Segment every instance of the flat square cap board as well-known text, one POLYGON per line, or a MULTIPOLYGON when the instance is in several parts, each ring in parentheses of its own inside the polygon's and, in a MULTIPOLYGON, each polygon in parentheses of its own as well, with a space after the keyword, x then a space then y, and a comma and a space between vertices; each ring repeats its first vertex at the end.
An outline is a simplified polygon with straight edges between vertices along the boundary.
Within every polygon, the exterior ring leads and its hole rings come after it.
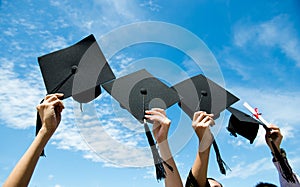
POLYGON ((144 69, 138 71, 114 80, 110 82, 106 83, 102 85, 105 90, 114 98, 120 103, 121 107, 126 109, 138 120, 143 123, 145 109, 146 110, 153 108, 159 108, 166 109, 179 101, 178 94, 172 89, 156 78, 144 69))
POLYGON ((173 86, 172 88, 177 91, 180 97, 180 101, 179 105, 186 114, 192 119, 195 112, 198 111, 206 111, 207 113, 211 113, 217 116, 224 110, 231 105, 239 100, 238 98, 214 82, 203 75, 199 73, 199 75, 193 77, 185 80, 173 86))
POLYGON ((101 90, 99 85, 116 78, 105 58, 100 48, 93 35, 89 35, 77 43, 69 47, 38 57, 39 64, 48 94, 57 93, 64 93, 64 98, 72 96, 77 101, 81 103, 89 102, 101 94, 101 90))
POLYGON ((254 119, 254 118, 247 114, 234 108, 230 107, 226 109, 231 112, 231 114, 228 125, 227 129, 233 136, 237 137, 237 133, 238 134, 244 137, 250 141, 250 144, 252 144, 257 135, 259 127, 260 122, 254 119))

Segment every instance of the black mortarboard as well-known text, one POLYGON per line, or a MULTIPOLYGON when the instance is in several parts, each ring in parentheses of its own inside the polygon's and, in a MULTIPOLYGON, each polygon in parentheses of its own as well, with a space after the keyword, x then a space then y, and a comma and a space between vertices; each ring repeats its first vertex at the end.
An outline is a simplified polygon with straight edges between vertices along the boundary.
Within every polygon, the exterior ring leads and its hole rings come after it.
POLYGON ((226 109, 231 112, 231 114, 228 125, 227 129, 233 136, 237 137, 237 133, 238 134, 244 137, 250 141, 250 144, 252 144, 257 135, 259 127, 260 122, 256 120, 252 117, 251 116, 236 109, 231 107, 230 107, 226 109))
POLYGON ((110 94, 119 102, 121 106, 127 110, 138 120, 142 123, 145 115, 144 111, 153 108, 159 108, 166 109, 179 101, 179 98, 177 93, 152 75, 144 69, 139 71, 138 71, 114 80, 110 82, 106 83, 102 85, 105 90, 110 94))
POLYGON ((69 47, 45 55, 38 58, 39 65, 41 70, 45 85, 47 90, 47 94, 58 93, 64 93, 64 98, 67 98, 71 96, 77 101, 81 103, 85 103, 90 101, 100 95, 101 91, 99 85, 116 78, 112 71, 98 45, 93 35, 89 35, 88 37, 69 47))
POLYGON ((164 164, 171 170, 173 170, 171 166, 170 166, 164 161, 161 158, 156 147, 155 142, 153 138, 148 125, 144 117, 146 110, 153 108, 159 108, 166 109, 179 101, 179 98, 177 93, 152 75, 144 69, 139 71, 135 72, 102 85, 104 89, 116 99, 120 104, 124 108, 128 111, 139 121, 144 124, 145 131, 149 145, 150 145, 156 169, 156 174, 158 180, 165 178, 165 171, 163 165, 164 164))
POLYGON ((224 110, 231 105, 239 100, 238 98, 217 84, 201 74, 188 79, 187 79, 177 84, 172 87, 177 91, 180 96, 180 106, 187 115, 192 119, 195 112, 200 110, 209 113, 211 113, 217 116, 224 110))
MULTIPOLYGON (((93 35, 90 35, 73 45, 68 47, 45 55, 38 58, 40 68, 47 91, 47 94, 59 93, 63 93, 65 99, 71 96, 80 103, 86 103, 91 101, 101 94, 100 84, 102 84, 115 78, 115 76, 107 62, 104 56, 93 35)), ((36 135, 42 126, 39 114, 37 112, 36 135)), ((44 150, 41 155, 44 156, 44 150)))
MULTIPOLYGON (((215 116, 219 116, 220 113, 228 107, 239 100, 238 98, 214 82, 201 74, 185 80, 171 87, 176 90, 180 97, 180 101, 179 105, 186 114, 192 119, 195 112, 198 111, 203 111, 214 114, 215 116)), ((223 165, 228 168, 224 161, 222 159, 215 139, 213 142, 213 146, 216 153, 216 157, 220 170, 222 174, 226 174, 226 171, 223 165)))

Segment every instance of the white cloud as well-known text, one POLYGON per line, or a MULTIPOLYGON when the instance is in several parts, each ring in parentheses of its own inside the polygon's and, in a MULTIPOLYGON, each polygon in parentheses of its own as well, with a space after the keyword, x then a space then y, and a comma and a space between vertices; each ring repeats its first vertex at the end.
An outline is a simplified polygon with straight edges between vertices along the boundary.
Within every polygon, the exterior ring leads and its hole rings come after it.
POLYGON ((54 179, 54 175, 50 174, 49 176, 48 174, 48 180, 53 180, 54 179))
POLYGON ((143 176, 144 179, 151 179, 156 178, 156 173, 155 169, 151 168, 147 168, 146 175, 143 176))
POLYGON ((88 111, 92 118, 82 117, 78 116, 80 114, 77 114, 77 118, 78 127, 82 136, 87 143, 90 147, 97 155, 89 154, 85 154, 85 158, 88 158, 94 161, 102 161, 104 160, 106 164, 113 165, 116 167, 125 167, 129 166, 134 167, 147 166, 152 164, 151 159, 151 153, 148 147, 144 148, 138 146, 139 144, 141 134, 133 132, 132 137, 125 134, 133 131, 131 131, 125 128, 119 123, 112 123, 107 116, 103 118, 93 117, 92 111, 88 111))
POLYGON ((200 74, 198 73, 201 72, 201 67, 191 59, 187 58, 185 59, 184 59, 182 63, 186 70, 186 73, 190 75, 196 74, 200 74))
MULTIPOLYGON (((36 106, 40 101, 43 97, 42 93, 41 88, 38 83, 42 81, 36 78, 38 77, 25 76, 32 73, 29 69, 26 74, 24 74, 25 79, 22 79, 19 74, 15 72, 15 62, 1 57, 0 74, 0 102, 3 109, 0 114, 0 118, 4 121, 7 126, 15 128, 19 128, 24 129, 35 125, 34 121, 36 117, 36 106)), ((37 74, 34 69, 32 74, 37 74)))
POLYGON ((140 4, 141 7, 145 7, 150 9, 151 11, 155 12, 159 12, 162 7, 153 0, 147 0, 140 4))
POLYGON ((275 170, 275 168, 273 164, 270 160, 270 158, 262 158, 262 159, 255 161, 257 162, 253 162, 246 164, 245 162, 241 162, 235 166, 231 168, 231 172, 227 172, 229 173, 225 176, 221 176, 220 180, 234 178, 238 178, 245 179, 251 176, 256 175, 264 171, 271 170, 275 170))
POLYGON ((43 48, 45 48, 50 52, 58 50, 63 48, 67 46, 67 42, 65 38, 61 36, 54 36, 50 39, 52 40, 47 40, 47 41, 43 43, 43 48))
POLYGON ((227 64, 227 68, 228 67, 231 69, 235 70, 237 74, 241 76, 243 80, 248 80, 252 78, 251 75, 251 70, 253 70, 253 67, 246 65, 245 65, 238 60, 233 57, 226 57, 225 60, 227 64))
POLYGON ((245 48, 245 49, 252 45, 258 45, 275 48, 279 48, 286 56, 294 61, 299 68, 300 66, 300 53, 296 50, 300 48, 300 43, 299 36, 297 36, 296 31, 294 27, 290 21, 287 15, 281 14, 268 21, 261 23, 256 24, 248 25, 244 22, 237 24, 234 29, 234 42, 236 46, 245 48))
POLYGON ((64 12, 65 18, 74 25, 79 28, 83 31, 88 33, 92 31, 96 35, 100 33, 101 34, 114 28, 125 24, 141 20, 143 16, 143 12, 141 8, 137 2, 129 0, 117 1, 119 0, 94 0, 91 5, 90 3, 80 5, 80 8, 76 7, 69 3, 60 1, 52 0, 51 5, 56 7, 64 12), (90 11, 85 11, 88 9, 90 11), (81 16, 84 14, 86 16, 81 16))

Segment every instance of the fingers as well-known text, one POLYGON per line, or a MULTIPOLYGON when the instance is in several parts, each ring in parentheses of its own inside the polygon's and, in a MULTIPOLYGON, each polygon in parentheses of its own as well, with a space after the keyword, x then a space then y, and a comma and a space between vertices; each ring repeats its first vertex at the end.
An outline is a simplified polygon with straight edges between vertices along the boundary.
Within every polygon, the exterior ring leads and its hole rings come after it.
POLYGON ((166 113, 164 109, 158 108, 152 108, 151 110, 147 110, 146 113, 149 112, 149 115, 151 113, 156 114, 160 113, 161 114, 165 116, 166 116, 166 113))
POLYGON ((145 113, 146 113, 145 118, 146 118, 152 121, 168 125, 172 122, 166 117, 166 114, 164 109, 162 109, 158 108, 154 108, 150 110, 146 110, 145 113))
POLYGON ((193 117, 193 121, 202 120, 203 117, 204 118, 206 116, 210 116, 211 118, 215 115, 211 114, 208 114, 204 111, 199 111, 195 112, 193 117), (202 116, 202 118, 200 118, 198 117, 202 116))
POLYGON ((57 93, 55 94, 50 94, 46 96, 43 102, 44 103, 42 103, 37 106, 37 110, 41 109, 42 106, 49 105, 56 107, 54 108, 59 112, 63 112, 61 111, 65 108, 63 102, 59 99, 62 98, 64 94, 57 93))
POLYGON ((56 93, 54 94, 50 94, 46 96, 45 95, 45 100, 49 100, 48 99, 53 97, 54 96, 59 99, 62 99, 64 95, 63 93, 56 93))
POLYGON ((276 130, 280 130, 279 127, 273 124, 269 124, 267 127, 273 130, 273 129, 276 130))
POLYGON ((197 111, 199 112, 195 112, 193 118, 193 122, 195 126, 200 126, 198 125, 206 127, 209 126, 213 126, 215 123, 213 119, 214 114, 206 114, 208 113, 201 111, 197 111))
POLYGON ((57 94, 59 93, 55 94, 50 94, 46 96, 45 97, 43 103, 50 102, 54 101, 58 99, 62 99, 63 98, 63 94, 57 94))
POLYGON ((52 102, 52 104, 55 108, 57 111, 61 113, 64 108, 65 108, 63 102, 60 100, 56 100, 52 102))
POLYGON ((146 113, 145 117, 147 118, 150 118, 156 116, 163 117, 161 118, 166 118, 166 115, 165 110, 158 108, 154 108, 150 110, 146 110, 145 113, 146 113))
POLYGON ((281 133, 281 132, 279 127, 273 124, 271 124, 267 126, 270 130, 271 131, 267 131, 267 135, 275 135, 282 136, 281 133))

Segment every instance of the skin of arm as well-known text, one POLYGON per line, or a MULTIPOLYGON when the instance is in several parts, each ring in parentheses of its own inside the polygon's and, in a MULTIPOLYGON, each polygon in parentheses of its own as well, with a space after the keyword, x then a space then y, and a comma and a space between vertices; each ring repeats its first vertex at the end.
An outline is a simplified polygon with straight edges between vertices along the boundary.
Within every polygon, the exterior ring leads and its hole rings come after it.
POLYGON ((211 144, 213 140, 213 137, 209 128, 209 127, 214 125, 213 114, 208 114, 205 112, 199 111, 194 113, 192 125, 199 140, 199 149, 196 156, 194 163, 192 167, 192 173, 200 187, 205 187, 206 185, 207 174, 209 158, 211 144))
POLYGON ((17 186, 19 187, 28 186, 36 165, 39 159, 41 153, 48 141, 52 136, 61 120, 61 113, 64 108, 64 106, 62 102, 59 98, 63 97, 63 94, 53 94, 45 96, 44 102, 37 106, 38 111, 42 121, 42 127, 38 133, 36 137, 32 143, 10 174, 2 187, 13 187, 17 186))
POLYGON ((170 150, 167 137, 168 137, 168 133, 170 125, 171 125, 171 121, 168 119, 164 110, 159 108, 152 108, 154 109, 145 111, 146 115, 145 114, 145 118, 151 120, 153 123, 153 133, 156 140, 160 149, 161 156, 163 160, 167 162, 173 169, 173 172, 164 166, 165 168, 166 173, 165 184, 166 187, 181 187, 183 186, 180 175, 178 171, 177 167, 170 150))

